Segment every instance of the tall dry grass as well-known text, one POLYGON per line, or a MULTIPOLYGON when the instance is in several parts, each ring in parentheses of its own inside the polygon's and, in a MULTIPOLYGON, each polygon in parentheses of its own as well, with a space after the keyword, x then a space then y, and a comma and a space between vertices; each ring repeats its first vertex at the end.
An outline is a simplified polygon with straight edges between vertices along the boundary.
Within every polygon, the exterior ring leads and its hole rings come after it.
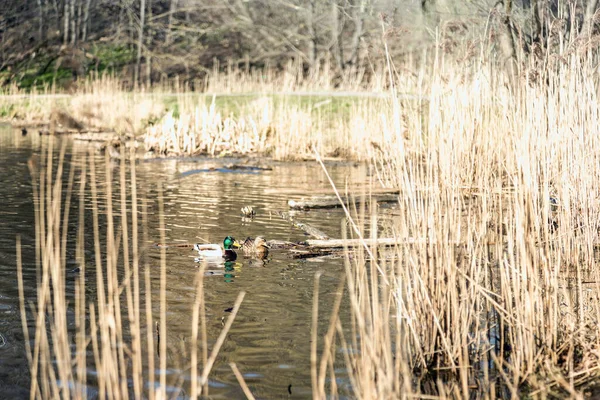
MULTIPOLYGON (((55 88, 48 88, 42 93, 35 90, 26 93, 13 86, 0 93, 0 117, 13 123, 50 126, 58 111, 67 113, 91 132, 105 131, 136 138, 155 156, 168 155, 174 156, 203 154, 214 155, 261 153, 280 159, 312 157, 311 147, 315 146, 325 155, 360 160, 369 158, 372 142, 378 145, 385 145, 381 132, 388 121, 381 109, 389 79, 381 68, 374 66, 368 69, 351 69, 337 73, 328 65, 307 74, 298 63, 291 62, 281 71, 270 68, 255 71, 229 66, 224 72, 217 69, 208 74, 204 82, 192 86, 177 81, 159 84, 151 88, 138 88, 132 91, 116 78, 109 76, 94 76, 82 81, 68 94, 62 93, 55 88), (238 93, 249 97, 247 101, 236 101, 238 93), (218 95, 219 101, 210 101, 212 95, 218 95), (334 100, 326 97, 331 94, 336 94, 334 100)), ((406 93, 415 93, 415 84, 402 88, 406 93)))
POLYGON ((600 158, 598 88, 593 59, 573 53, 544 70, 531 70, 522 76, 537 74, 537 81, 521 78, 511 83, 503 73, 484 61, 467 68, 439 56, 422 97, 429 99, 426 117, 396 101, 387 111, 394 122, 387 126, 395 145, 378 148, 374 167, 377 184, 400 188, 399 209, 389 213, 364 209, 346 211, 352 237, 392 236, 407 243, 386 251, 372 247, 345 262, 347 289, 352 313, 350 325, 343 325, 334 312, 331 323, 336 329, 335 338, 324 341, 331 346, 320 354, 321 368, 313 364, 315 397, 324 398, 323 380, 334 377, 322 365, 337 356, 336 347, 340 344, 354 395, 359 398, 532 398, 596 396, 600 364, 599 310, 600 268, 598 261, 600 217, 600 158))
POLYGON ((377 62, 368 66, 351 66, 341 71, 332 65, 331 60, 326 60, 308 71, 303 64, 302 60, 297 59, 288 61, 285 65, 279 68, 275 68, 268 65, 259 69, 253 69, 248 65, 227 63, 223 68, 218 63, 214 65, 212 71, 208 71, 205 78, 202 82, 194 82, 194 86, 206 93, 238 94, 259 93, 284 93, 340 91, 357 92, 384 92, 387 88, 388 82, 385 78, 385 64, 377 62))
MULTIPOLYGON (((121 159, 118 193, 112 193, 113 177, 109 161, 99 164, 92 156, 78 155, 71 164, 65 162, 65 145, 56 156, 52 141, 43 151, 40 163, 31 161, 35 210, 37 281, 34 296, 24 283, 20 241, 17 242, 18 280, 21 313, 26 350, 31 374, 30 398, 139 398, 162 399, 176 396, 183 390, 180 383, 167 378, 167 350, 166 253, 161 249, 158 300, 153 296, 150 275, 151 266, 146 255, 148 239, 147 200, 138 194, 134 157, 121 159), (72 198, 79 199, 77 236, 74 244, 70 211, 72 198), (68 250, 74 247, 78 268, 73 272, 67 263, 68 250), (92 231, 94 249, 85 249, 85 231, 92 231), (91 209, 91 226, 86 225, 86 214, 91 209), (114 207, 113 198, 120 197, 120 207, 114 207), (35 320, 31 327, 27 320, 35 320), (155 311, 157 300, 159 313, 155 311)), ((192 345, 188 348, 190 364, 177 366, 183 370, 191 369, 191 399, 208 393, 208 376, 245 295, 240 292, 231 315, 209 353, 204 312, 203 278, 205 269, 202 265, 196 277, 196 296, 191 312, 192 345), (204 327, 198 339, 198 325, 204 327), (201 347, 202 357, 197 356, 201 347)), ((164 232, 162 202, 159 197, 160 231, 164 232)))

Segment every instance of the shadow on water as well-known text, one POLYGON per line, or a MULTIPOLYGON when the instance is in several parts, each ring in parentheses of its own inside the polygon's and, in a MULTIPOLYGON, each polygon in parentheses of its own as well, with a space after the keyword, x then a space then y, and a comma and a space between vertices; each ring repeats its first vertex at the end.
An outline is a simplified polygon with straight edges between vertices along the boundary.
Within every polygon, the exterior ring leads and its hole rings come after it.
MULTIPOLYGON (((320 305, 322 310, 330 310, 343 266, 340 259, 294 260, 284 251, 273 250, 267 260, 250 259, 240 253, 236 261, 210 265, 205 274, 206 320, 210 347, 219 334, 239 292, 246 291, 246 297, 223 346, 210 376, 210 395, 219 398, 234 398, 243 395, 229 366, 230 361, 238 365, 253 393, 260 397, 306 397, 311 395, 310 364, 310 333, 313 281, 316 272, 322 269, 320 305)), ((166 242, 174 243, 220 243, 228 234, 242 240, 247 236, 290 241, 304 240, 305 235, 273 212, 286 209, 290 191, 296 190, 299 195, 311 189, 328 188, 328 183, 320 168, 312 163, 282 164, 272 163, 272 170, 232 169, 225 166, 237 160, 194 159, 139 163, 137 169, 139 192, 148 199, 148 226, 151 243, 160 242, 157 182, 163 187, 166 242), (254 219, 241 218, 240 208, 249 204, 258 212, 254 219), (281 194, 273 193, 275 189, 282 189, 281 194)), ((39 156, 42 147, 51 139, 0 127, 0 149, 3 174, 0 174, 0 198, 4 199, 0 213, 0 312, 4 315, 0 322, 0 388, 15 398, 28 396, 29 376, 19 313, 15 248, 15 237, 20 234, 23 254, 23 276, 27 301, 34 301, 36 283, 34 209, 30 174, 27 165, 28 159, 39 156)), ((169 375, 185 389, 189 382, 189 362, 187 357, 191 331, 191 314, 195 293, 194 281, 198 266, 193 259, 197 255, 191 248, 168 248, 167 253, 167 344, 169 375)), ((72 298, 79 266, 74 260, 77 231, 78 201, 72 201, 67 242, 74 244, 67 249, 67 293, 72 298)), ((317 226, 333 237, 338 237, 340 222, 343 217, 342 210, 322 210, 302 214, 303 221, 317 226)), ((147 254, 150 265, 155 314, 159 315, 160 251, 150 247, 147 254)), ((342 165, 331 169, 337 183, 366 181, 367 170, 362 167, 342 165)), ((118 164, 114 164, 113 204, 116 211, 120 209, 118 164)), ((69 167, 76 152, 87 152, 89 147, 74 142, 69 144, 66 162, 69 167)), ((89 268, 86 273, 86 289, 91 302, 95 295, 95 274, 89 268)), ((85 232, 86 259, 93 265, 93 234, 85 232)), ((319 328, 325 330, 328 323, 327 312, 319 316, 319 328)), ((106 213, 106 199, 101 197, 99 207, 101 214, 106 213)), ((91 218, 91 204, 86 200, 85 219, 91 218)), ((104 174, 99 167, 98 185, 102 185, 104 174)), ((75 329, 72 315, 67 315, 70 329, 75 329)), ((28 324, 32 330, 36 321, 31 316, 28 324)), ((91 383, 94 379, 92 370, 88 370, 91 383)))

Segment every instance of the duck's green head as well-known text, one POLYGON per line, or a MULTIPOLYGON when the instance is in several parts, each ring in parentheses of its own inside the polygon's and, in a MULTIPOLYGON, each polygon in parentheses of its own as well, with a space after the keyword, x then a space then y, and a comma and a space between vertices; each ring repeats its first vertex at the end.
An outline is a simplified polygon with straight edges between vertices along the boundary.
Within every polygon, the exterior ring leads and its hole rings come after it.
POLYGON ((230 250, 233 248, 238 248, 242 246, 233 238, 234 237, 228 236, 224 239, 223 245, 225 250, 230 250))

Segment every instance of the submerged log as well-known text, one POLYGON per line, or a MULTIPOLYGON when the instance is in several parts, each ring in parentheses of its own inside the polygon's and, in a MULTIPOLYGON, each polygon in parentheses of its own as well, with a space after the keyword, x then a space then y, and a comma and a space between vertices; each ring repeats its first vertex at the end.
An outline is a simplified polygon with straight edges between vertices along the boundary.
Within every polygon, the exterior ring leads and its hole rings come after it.
POLYGON ((80 132, 85 130, 85 125, 67 112, 63 110, 53 110, 50 119, 50 126, 49 130, 53 133, 59 128, 65 131, 73 131, 80 132))
MULTIPOLYGON (((293 209, 303 209, 326 208, 333 208, 341 206, 339 199, 335 196, 314 196, 307 198, 302 198, 299 200, 288 200, 288 206, 293 209)), ((347 197, 342 197, 342 200, 346 206, 351 203, 361 203, 372 199, 378 202, 398 202, 398 191, 390 191, 389 193, 373 194, 365 196, 347 197)))
POLYGON ((268 240, 267 243, 270 249, 283 249, 302 248, 306 248, 306 246, 293 242, 284 241, 280 240, 268 240))
POLYGON ((234 164, 226 164, 225 168, 233 170, 255 171, 271 171, 273 167, 267 166, 250 165, 234 164))
POLYGON ((297 244, 318 249, 333 248, 341 248, 345 246, 350 247, 358 247, 363 245, 363 243, 369 246, 375 245, 382 246, 407 245, 412 245, 433 244, 440 243, 456 245, 463 245, 466 243, 456 242, 433 242, 427 239, 407 238, 379 238, 375 240, 371 239, 350 239, 312 240, 306 240, 297 244))
MULTIPOLYGON (((335 191, 332 187, 320 188, 312 188, 266 188, 263 193, 270 194, 277 194, 304 195, 308 194, 319 195, 335 195, 335 191)), ((362 193, 371 194, 399 194, 399 189, 383 188, 374 188, 368 185, 370 183, 355 183, 352 187, 352 194, 358 194, 362 193)))
POLYGON ((115 132, 94 132, 90 131, 83 133, 73 133, 71 136, 73 139, 78 141, 97 142, 118 141, 122 138, 115 132))
POLYGON ((309 235, 317 239, 322 240, 328 240, 331 238, 327 234, 320 230, 308 224, 297 221, 294 218, 290 213, 286 212, 276 212, 281 218, 286 220, 290 222, 294 226, 302 230, 309 235))
MULTIPOLYGON (((310 249, 304 250, 292 249, 290 250, 291 258, 295 259, 326 258, 340 258, 344 257, 344 252, 338 249, 310 249)), ((348 252, 348 256, 354 254, 353 252, 348 252)))

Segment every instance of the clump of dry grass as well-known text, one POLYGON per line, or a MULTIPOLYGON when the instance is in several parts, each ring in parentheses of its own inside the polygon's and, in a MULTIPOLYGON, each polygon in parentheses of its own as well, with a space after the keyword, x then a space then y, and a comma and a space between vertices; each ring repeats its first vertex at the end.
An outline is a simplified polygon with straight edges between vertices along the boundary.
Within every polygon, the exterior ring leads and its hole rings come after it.
POLYGON ((202 105, 190 112, 182 111, 176 119, 170 111, 159 123, 149 127, 144 137, 144 143, 146 150, 159 154, 178 155, 186 155, 207 154, 212 156, 224 154, 238 153, 243 154, 265 152, 268 147, 267 138, 271 128, 270 124, 251 115, 247 115, 237 119, 230 117, 223 117, 221 113, 217 111, 214 103, 209 107, 202 105))
MULTIPOLYGON (((56 159, 52 141, 41 156, 42 165, 30 162, 35 203, 37 284, 34 300, 26 302, 26 292, 31 292, 24 287, 20 243, 17 241, 18 275, 20 306, 26 350, 31 372, 31 398, 129 398, 167 398, 182 390, 179 382, 167 380, 167 345, 166 254, 162 248, 160 260, 159 316, 155 314, 149 266, 142 243, 147 243, 147 201, 138 197, 134 157, 127 163, 123 157, 120 167, 120 193, 112 193, 113 179, 108 159, 103 172, 97 170, 96 160, 81 156, 64 172, 65 145, 56 159), (74 296, 67 291, 67 247, 74 245, 68 241, 72 193, 78 193, 79 207, 76 258, 79 268, 69 274, 74 278, 74 296), (85 249, 84 230, 92 230, 94 249, 85 249), (91 208, 93 226, 86 226, 86 212, 91 208), (113 208, 113 197, 120 197, 120 207, 113 208), (35 321, 35 326, 28 326, 29 314, 35 321), (86 252, 93 254, 93 261, 85 257, 86 252), (140 225, 143 229, 144 241, 140 237, 140 225), (101 207, 106 211, 104 216, 99 216, 101 207), (127 166, 131 174, 127 180, 127 166)), ((196 278, 196 295, 191 314, 192 341, 189 351, 190 365, 173 366, 191 372, 191 399, 207 393, 208 376, 245 295, 241 292, 230 315, 210 354, 204 318, 203 267, 198 270, 196 278), (202 356, 198 357, 198 349, 202 347, 202 356)), ((164 224, 161 201, 159 196, 160 229, 164 237, 164 224)))
POLYGON ((320 104, 292 102, 288 100, 277 102, 272 97, 262 97, 241 106, 237 116, 231 114, 225 117, 224 110, 219 110, 214 101, 208 107, 201 98, 200 104, 183 106, 176 118, 171 112, 158 123, 147 129, 144 139, 145 149, 159 155, 188 155, 207 154, 212 156, 231 154, 264 154, 279 160, 313 158, 312 148, 317 148, 323 155, 354 160, 369 160, 377 154, 376 148, 396 148, 399 138, 392 132, 396 123, 394 115, 387 106, 381 109, 384 100, 377 98, 353 99, 348 111, 331 110, 319 110, 320 104))

